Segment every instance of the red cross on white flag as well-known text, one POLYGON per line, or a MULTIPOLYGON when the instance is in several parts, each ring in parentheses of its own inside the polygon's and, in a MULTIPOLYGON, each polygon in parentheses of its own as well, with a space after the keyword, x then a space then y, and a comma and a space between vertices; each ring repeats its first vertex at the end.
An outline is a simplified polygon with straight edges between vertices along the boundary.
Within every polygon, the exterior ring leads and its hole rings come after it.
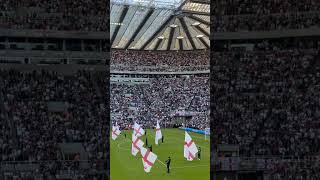
POLYGON ((141 149, 142 161, 144 169, 145 172, 149 173, 157 158, 157 155, 151 152, 150 150, 143 147, 141 149))
POLYGON ((113 126, 112 129, 112 139, 115 140, 116 140, 116 138, 120 135, 121 131, 120 131, 118 126, 113 126))
POLYGON ((144 142, 142 141, 137 137, 133 134, 132 137, 132 145, 131 154, 134 156, 138 155, 137 154, 143 146, 144 144, 144 142))
POLYGON ((133 133, 135 136, 139 137, 144 135, 145 133, 144 129, 138 124, 137 125, 136 121, 133 127, 133 131, 134 129, 133 133))
POLYGON ((185 130, 185 135, 184 152, 184 156, 188 161, 192 161, 196 156, 196 153, 198 153, 198 150, 194 142, 188 133, 185 130))
POLYGON ((162 135, 159 123, 157 120, 156 130, 155 143, 157 145, 158 145, 158 141, 162 138, 162 135))

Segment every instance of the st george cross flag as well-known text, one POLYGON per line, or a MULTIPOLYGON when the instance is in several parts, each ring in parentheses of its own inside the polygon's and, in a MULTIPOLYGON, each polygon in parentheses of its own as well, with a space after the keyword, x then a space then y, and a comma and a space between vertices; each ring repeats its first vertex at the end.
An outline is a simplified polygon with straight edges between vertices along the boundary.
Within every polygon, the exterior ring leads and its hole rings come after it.
POLYGON ((121 131, 119 130, 119 126, 113 126, 112 129, 112 139, 115 140, 116 140, 116 138, 120 135, 121 131))
POLYGON ((132 148, 131 152, 133 156, 136 156, 139 151, 140 151, 144 144, 145 143, 138 138, 138 137, 133 134, 132 137, 132 148))
POLYGON ((145 133, 144 129, 138 124, 137 125, 136 121, 133 127, 133 134, 138 137, 143 136, 145 133))
POLYGON ((196 153, 198 153, 198 150, 194 142, 188 133, 185 130, 185 135, 184 152, 184 156, 188 161, 192 161, 196 156, 196 153))
POLYGON ((142 162, 144 167, 144 171, 148 173, 149 173, 157 158, 157 155, 151 152, 150 150, 143 147, 141 148, 142 162))
POLYGON ((120 127, 117 123, 116 121, 116 126, 119 131, 120 129, 120 127))
POLYGON ((159 123, 157 120, 156 130, 155 143, 157 145, 158 145, 158 141, 162 138, 162 135, 159 123))

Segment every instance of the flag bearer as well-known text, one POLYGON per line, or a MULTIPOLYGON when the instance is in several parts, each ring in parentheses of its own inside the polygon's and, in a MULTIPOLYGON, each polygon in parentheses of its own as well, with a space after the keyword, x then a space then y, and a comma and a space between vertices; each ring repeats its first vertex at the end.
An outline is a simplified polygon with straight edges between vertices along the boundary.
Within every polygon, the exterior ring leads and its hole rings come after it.
POLYGON ((167 173, 170 173, 170 168, 171 158, 169 156, 168 158, 165 162, 167 166, 167 173))

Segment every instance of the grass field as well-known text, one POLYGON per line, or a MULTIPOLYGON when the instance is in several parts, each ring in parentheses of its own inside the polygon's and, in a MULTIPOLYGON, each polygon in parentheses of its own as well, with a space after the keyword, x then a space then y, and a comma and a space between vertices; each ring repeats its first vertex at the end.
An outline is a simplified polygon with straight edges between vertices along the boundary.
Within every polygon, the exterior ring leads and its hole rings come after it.
MULTIPOLYGON (((111 180, 122 180, 126 179, 137 180, 210 180, 210 144, 209 140, 205 141, 203 135, 189 132, 189 133, 196 145, 201 147, 201 160, 196 159, 190 162, 184 159, 183 155, 184 139, 184 131, 177 129, 163 129, 161 130, 164 137, 164 144, 160 142, 157 147, 154 142, 155 134, 155 130, 147 130, 148 145, 152 144, 153 151, 158 157, 158 159, 152 168, 150 173, 144 173, 140 151, 135 158, 131 153, 131 138, 132 130, 125 132, 127 134, 127 138, 124 137, 124 131, 122 133, 116 140, 117 141, 110 140, 110 170, 111 180), (164 162, 169 156, 171 157, 171 169, 170 174, 167 174, 164 162)), ((146 136, 143 136, 139 138, 145 142, 146 136)))

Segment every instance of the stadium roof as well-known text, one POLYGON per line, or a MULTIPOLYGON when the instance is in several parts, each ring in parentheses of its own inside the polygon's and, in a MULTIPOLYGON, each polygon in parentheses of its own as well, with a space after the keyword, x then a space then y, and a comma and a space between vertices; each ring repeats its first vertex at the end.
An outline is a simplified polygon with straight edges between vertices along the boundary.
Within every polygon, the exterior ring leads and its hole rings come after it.
POLYGON ((210 35, 210 0, 111 0, 110 38, 113 49, 150 50, 185 50, 208 49, 210 46, 209 34, 210 35))

